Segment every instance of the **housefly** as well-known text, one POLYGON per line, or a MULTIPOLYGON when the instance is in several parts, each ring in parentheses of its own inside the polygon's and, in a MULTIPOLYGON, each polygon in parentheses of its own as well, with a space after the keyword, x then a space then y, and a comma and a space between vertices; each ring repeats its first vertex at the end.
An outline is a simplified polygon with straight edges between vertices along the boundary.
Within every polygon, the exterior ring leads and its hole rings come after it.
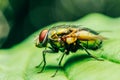
POLYGON ((42 72, 44 69, 46 65, 46 59, 45 57, 46 53, 58 53, 56 52, 61 51, 63 53, 61 57, 59 62, 58 67, 52 77, 54 77, 58 71, 61 65, 61 61, 62 62, 64 56, 69 54, 71 52, 75 52, 80 49, 85 50, 87 54, 96 59, 99 60, 98 58, 89 53, 88 49, 95 50, 99 49, 102 45, 102 41, 106 38, 100 35, 99 34, 99 33, 91 29, 87 28, 81 28, 80 26, 72 25, 58 25, 60 26, 53 27, 49 29, 46 29, 42 30, 36 40, 36 44, 35 42, 36 47, 40 48, 44 47, 45 48, 42 53, 43 57, 43 58, 42 62, 36 67, 40 67, 40 66, 43 62, 43 66, 40 72, 42 72), (47 49, 48 47, 49 49, 49 50, 47 49), (49 43, 49 47, 48 45, 49 43))

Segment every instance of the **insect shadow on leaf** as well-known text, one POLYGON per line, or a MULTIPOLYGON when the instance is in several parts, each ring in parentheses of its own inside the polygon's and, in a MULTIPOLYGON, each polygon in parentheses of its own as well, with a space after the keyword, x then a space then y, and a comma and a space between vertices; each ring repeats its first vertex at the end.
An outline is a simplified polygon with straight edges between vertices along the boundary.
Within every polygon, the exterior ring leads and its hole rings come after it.
POLYGON ((85 54, 81 55, 76 55, 71 57, 67 60, 63 66, 65 68, 66 68, 72 65, 73 64, 77 63, 78 62, 83 62, 81 61, 86 60, 92 58, 88 55, 85 54))

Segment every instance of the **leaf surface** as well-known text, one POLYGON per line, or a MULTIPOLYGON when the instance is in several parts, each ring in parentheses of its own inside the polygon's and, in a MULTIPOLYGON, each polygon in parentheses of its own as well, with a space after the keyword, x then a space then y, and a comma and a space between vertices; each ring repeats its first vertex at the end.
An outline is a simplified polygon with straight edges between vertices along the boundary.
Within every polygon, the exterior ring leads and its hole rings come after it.
POLYGON ((82 25, 82 27, 85 27, 90 28, 97 31, 101 33, 101 35, 107 37, 108 39, 104 41, 102 49, 95 51, 90 50, 91 54, 99 58, 103 58, 105 60, 103 61, 99 61, 89 57, 85 52, 80 50, 75 53, 72 53, 64 58, 62 65, 63 66, 59 71, 55 77, 51 78, 57 68, 58 60, 57 60, 62 53, 61 52, 54 54, 48 54, 46 55, 47 65, 43 73, 37 73, 41 68, 38 69, 34 67, 39 64, 42 60, 42 50, 43 52, 44 48, 36 48, 33 41, 34 40, 34 36, 39 34, 40 30, 35 33, 29 37, 21 43, 9 49, 4 49, 0 50, 0 80, 119 80, 120 76, 119 77, 120 69, 120 36, 119 38, 120 30, 120 18, 112 18, 105 16, 101 14, 92 14, 88 15, 79 20, 72 22, 61 22, 50 25, 44 28, 49 28, 56 25, 64 24, 68 24, 82 25))

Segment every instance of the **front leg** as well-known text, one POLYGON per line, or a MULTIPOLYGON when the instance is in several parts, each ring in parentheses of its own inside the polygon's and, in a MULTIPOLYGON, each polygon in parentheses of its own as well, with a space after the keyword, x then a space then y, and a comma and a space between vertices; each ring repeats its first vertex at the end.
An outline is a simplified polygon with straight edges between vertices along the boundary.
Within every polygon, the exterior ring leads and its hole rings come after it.
POLYGON ((46 65, 46 56, 45 58, 46 53, 55 53, 55 51, 53 50, 47 50, 45 49, 42 53, 43 60, 42 60, 40 64, 35 67, 38 68, 43 64, 43 65, 42 69, 37 73, 41 73, 44 69, 46 65))
POLYGON ((43 53, 42 57, 43 55, 43 59, 41 63, 37 66, 35 67, 38 68, 41 66, 42 62, 43 63, 43 67, 42 67, 41 71, 37 72, 40 73, 44 70, 44 69, 46 65, 46 60, 45 56, 46 54, 46 50, 44 50, 43 53))

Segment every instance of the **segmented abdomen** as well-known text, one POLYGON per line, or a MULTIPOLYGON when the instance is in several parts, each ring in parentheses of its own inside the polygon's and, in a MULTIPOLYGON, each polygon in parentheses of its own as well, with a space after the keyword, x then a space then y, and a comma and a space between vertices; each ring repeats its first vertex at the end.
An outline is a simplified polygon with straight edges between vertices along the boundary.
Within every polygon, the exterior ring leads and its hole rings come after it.
POLYGON ((101 48, 102 44, 102 40, 93 40, 89 41, 80 41, 81 46, 82 45, 87 49, 96 50, 100 48, 101 48))

